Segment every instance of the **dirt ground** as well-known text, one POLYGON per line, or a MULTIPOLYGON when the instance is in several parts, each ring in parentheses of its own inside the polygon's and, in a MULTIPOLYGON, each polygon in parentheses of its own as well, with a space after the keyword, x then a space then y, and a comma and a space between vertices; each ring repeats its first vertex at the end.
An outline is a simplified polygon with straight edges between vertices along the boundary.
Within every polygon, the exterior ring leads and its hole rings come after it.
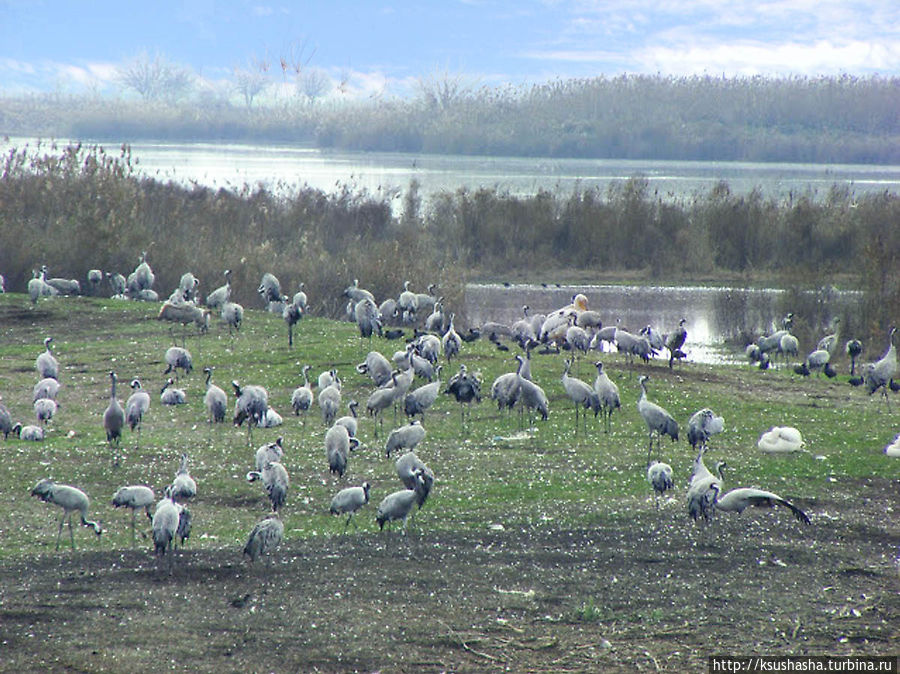
POLYGON ((177 553, 173 575, 159 570, 146 545, 130 552, 67 551, 0 565, 0 667, 5 671, 301 671, 306 672, 539 671, 705 671, 711 654, 897 654, 900 650, 900 580, 897 563, 900 529, 897 522, 898 482, 873 480, 860 483, 836 483, 829 500, 798 502, 813 518, 807 528, 783 510, 722 514, 705 529, 688 522, 680 499, 667 499, 659 513, 640 507, 636 516, 597 513, 596 527, 560 531, 550 522, 535 528, 463 534, 426 529, 422 520, 405 539, 397 532, 361 533, 286 542, 271 561, 249 569, 234 550, 186 549, 177 553))

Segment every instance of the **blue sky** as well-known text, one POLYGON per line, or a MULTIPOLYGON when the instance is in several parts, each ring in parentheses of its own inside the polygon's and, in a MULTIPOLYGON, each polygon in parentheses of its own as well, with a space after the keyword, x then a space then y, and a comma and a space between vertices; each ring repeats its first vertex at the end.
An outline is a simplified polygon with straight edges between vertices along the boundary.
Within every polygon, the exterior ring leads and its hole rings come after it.
POLYGON ((659 0, 501 1, 487 0, 312 2, 253 0, 158 0, 154 2, 53 0, 0 0, 0 94, 27 91, 116 91, 116 70, 144 52, 190 68, 206 86, 227 88, 235 69, 268 61, 273 82, 283 81, 279 60, 302 61, 332 84, 329 95, 355 97, 409 95, 419 78, 448 73, 472 86, 520 85, 562 78, 635 73, 738 75, 900 75, 900 4, 895 0, 659 0))

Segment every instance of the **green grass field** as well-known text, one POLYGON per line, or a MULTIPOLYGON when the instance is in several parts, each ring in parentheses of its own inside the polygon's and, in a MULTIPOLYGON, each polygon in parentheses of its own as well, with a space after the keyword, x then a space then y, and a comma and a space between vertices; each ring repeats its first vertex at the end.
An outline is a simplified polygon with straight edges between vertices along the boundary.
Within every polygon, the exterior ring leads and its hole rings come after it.
MULTIPOLYGON (((233 338, 215 322, 207 336, 188 335, 186 345, 193 355, 194 372, 178 379, 189 400, 183 407, 161 405, 165 350, 174 343, 169 324, 156 320, 158 305, 85 298, 57 298, 32 306, 24 295, 0 295, 0 394, 15 420, 35 424, 30 393, 38 378, 33 364, 48 334, 61 368, 60 408, 43 443, 28 443, 11 436, 2 446, 6 467, 0 488, 9 510, 0 539, 0 557, 11 558, 53 549, 59 510, 28 495, 42 477, 80 487, 92 498, 91 514, 106 530, 99 541, 84 527, 75 531, 79 548, 115 549, 130 546, 129 513, 110 508, 110 497, 120 485, 150 484, 159 494, 172 479, 183 451, 190 456, 191 472, 198 484, 191 546, 240 548, 254 522, 266 513, 267 500, 261 486, 244 481, 258 446, 283 435, 291 486, 284 514, 287 538, 331 536, 341 533, 343 522, 327 514, 331 496, 340 488, 367 480, 372 484, 371 503, 357 518, 360 529, 375 529, 374 509, 385 494, 400 488, 391 459, 384 457, 384 438, 395 424, 389 411, 377 439, 373 419, 360 419, 361 449, 351 455, 348 472, 341 481, 329 475, 323 445, 325 428, 317 405, 299 419, 290 410, 291 391, 302 383, 301 368, 309 363, 313 380, 320 371, 336 367, 343 381, 343 402, 356 398, 363 408, 374 384, 354 369, 371 347, 389 356, 404 343, 360 339, 353 324, 305 317, 292 350, 288 349, 285 323, 277 316, 250 309, 240 333, 233 338), (250 446, 247 431, 228 422, 210 427, 202 402, 205 366, 214 367, 214 380, 231 396, 230 380, 266 386, 271 404, 285 419, 282 427, 254 430, 250 446), (115 468, 101 421, 109 396, 109 370, 118 372, 118 399, 124 404, 131 378, 140 378, 153 400, 140 438, 126 429, 122 442, 124 461, 115 468)), ((895 477, 898 466, 881 451, 898 431, 894 408, 847 385, 845 373, 835 380, 795 377, 788 368, 763 372, 747 367, 682 364, 670 370, 663 360, 631 366, 618 354, 579 356, 572 373, 592 383, 598 356, 621 391, 622 403, 607 435, 595 419, 575 433, 573 408, 561 387, 563 356, 533 356, 534 378, 550 396, 550 420, 533 424, 533 432, 521 432, 518 414, 501 413, 487 397, 494 377, 515 367, 514 359, 485 340, 463 346, 461 361, 482 375, 485 399, 462 425, 458 403, 443 394, 424 418, 428 436, 416 452, 438 475, 431 502, 415 517, 420 529, 482 530, 491 525, 580 526, 654 507, 651 489, 644 479, 648 435, 636 409, 639 373, 650 374, 650 398, 670 410, 683 428, 679 443, 662 442, 662 457, 675 468, 680 503, 693 456, 685 438, 688 417, 706 405, 725 417, 727 431, 713 440, 709 456, 728 461, 728 486, 761 486, 808 505, 827 492, 835 478, 895 477), (765 455, 755 447, 759 435, 773 425, 794 425, 803 432, 807 451, 785 456, 765 455)), ((455 362, 441 373, 444 382, 458 369, 455 362)))

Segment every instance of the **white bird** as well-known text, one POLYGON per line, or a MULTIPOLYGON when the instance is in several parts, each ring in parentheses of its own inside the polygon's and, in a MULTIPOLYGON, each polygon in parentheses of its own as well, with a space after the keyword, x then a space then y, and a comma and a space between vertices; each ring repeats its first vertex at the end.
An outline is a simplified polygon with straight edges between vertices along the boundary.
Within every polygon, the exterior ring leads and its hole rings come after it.
POLYGON ((191 477, 188 467, 188 455, 182 452, 180 467, 176 473, 175 478, 171 486, 171 496, 173 501, 187 501, 196 496, 197 490, 197 486, 195 480, 191 477))
POLYGON ((150 405, 150 395, 142 388, 139 379, 133 379, 130 385, 133 390, 133 392, 126 401, 125 410, 126 420, 132 432, 137 428, 138 432, 138 445, 140 440, 143 416, 148 412, 150 405))
POLYGON ((611 380, 604 370, 602 362, 598 361, 594 363, 598 373, 593 384, 593 388, 599 400, 601 412, 603 413, 605 424, 605 429, 607 433, 611 430, 611 415, 615 409, 619 409, 621 405, 618 386, 611 380))
POLYGON ((212 374, 212 368, 206 366, 203 371, 206 375, 206 391, 204 395, 203 402, 209 416, 209 423, 223 423, 227 410, 227 396, 224 390, 211 382, 212 374))
POLYGON ((156 498, 152 488, 142 485, 132 485, 119 488, 114 495, 111 503, 113 507, 117 508, 122 507, 129 508, 131 512, 132 547, 135 542, 135 527, 136 511, 141 508, 144 508, 148 520, 152 522, 152 514, 150 508, 156 501, 156 498))
POLYGON ((243 549, 243 555, 249 557, 251 563, 255 562, 261 555, 270 555, 281 544, 284 534, 284 525, 278 513, 270 513, 254 526, 243 549))
POLYGON ((426 432, 419 420, 414 420, 408 424, 392 430, 387 439, 385 451, 388 458, 390 458, 392 452, 402 449, 412 450, 425 438, 426 432))
POLYGON ((656 495, 656 503, 657 511, 659 508, 659 497, 663 495, 667 491, 674 488, 673 471, 671 466, 667 463, 652 460, 648 466, 646 476, 648 481, 653 488, 656 495))
POLYGON ((893 441, 885 447, 884 452, 887 456, 892 457, 900 457, 900 433, 893 440, 893 441))
POLYGON ((42 501, 54 504, 63 508, 63 515, 60 521, 56 543, 56 550, 59 549, 60 536, 66 519, 68 519, 72 549, 75 550, 74 536, 71 518, 76 511, 80 513, 81 525, 92 527, 98 537, 103 533, 99 523, 86 519, 89 506, 89 499, 84 492, 74 487, 66 485, 59 485, 48 479, 41 479, 31 491, 31 495, 39 497, 42 501))
POLYGON ((169 377, 160 392, 160 399, 162 404, 169 405, 177 405, 186 404, 186 395, 184 390, 179 388, 171 388, 174 384, 174 380, 169 377))
POLYGON ((40 354, 36 359, 35 364, 37 372, 42 379, 47 378, 58 379, 59 371, 59 367, 57 359, 52 354, 51 345, 53 338, 48 336, 44 340, 45 351, 40 354))
POLYGON ((364 481, 361 486, 348 487, 339 491, 333 498, 331 502, 329 512, 333 515, 337 515, 348 514, 344 530, 345 532, 354 514, 369 502, 370 483, 364 481))
POLYGON ((288 490, 290 484, 288 474, 283 464, 277 461, 268 461, 261 471, 251 471, 247 473, 246 478, 248 482, 261 480, 266 491, 274 512, 278 512, 285 504, 288 490))
POLYGON ((104 413, 104 428, 106 432, 107 440, 111 448, 115 443, 114 456, 114 464, 118 466, 119 460, 118 449, 122 431, 126 420, 124 411, 121 405, 116 398, 116 388, 117 378, 115 372, 111 371, 109 373, 111 381, 110 401, 104 413))
POLYGON ((713 500, 716 509, 724 511, 742 513, 747 507, 773 507, 777 505, 789 508, 796 519, 806 524, 810 524, 810 519, 806 513, 788 501, 774 493, 755 488, 736 488, 713 500))
POLYGON ((646 383, 650 378, 646 375, 642 375, 639 379, 642 392, 637 404, 638 411, 647 426, 649 435, 648 464, 652 450, 654 432, 658 438, 658 449, 663 435, 668 435, 674 442, 678 440, 678 425, 672 415, 659 405, 648 400, 647 396, 646 383))
POLYGON ((260 426, 262 428, 273 428, 283 424, 283 418, 273 407, 269 406, 260 426))
POLYGON ((767 453, 787 453, 801 451, 805 444, 800 431, 792 427, 782 427, 776 426, 763 433, 758 441, 757 445, 760 450, 767 453))

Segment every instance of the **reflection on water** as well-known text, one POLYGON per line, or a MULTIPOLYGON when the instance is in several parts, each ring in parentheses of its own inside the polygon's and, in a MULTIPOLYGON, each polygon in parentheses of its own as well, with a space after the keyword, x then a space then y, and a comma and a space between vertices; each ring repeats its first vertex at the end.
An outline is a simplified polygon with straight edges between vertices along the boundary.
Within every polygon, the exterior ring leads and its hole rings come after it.
MULTIPOLYGON (((672 331, 683 317, 688 335, 686 347, 689 360, 706 363, 744 362, 743 355, 726 346, 726 340, 745 334, 757 334, 767 331, 778 314, 778 298, 783 291, 771 289, 597 285, 574 285, 550 286, 519 284, 507 286, 500 284, 467 284, 466 289, 465 308, 469 324, 476 326, 490 320, 510 324, 521 317, 523 305, 529 305, 529 314, 546 313, 569 303, 573 295, 580 292, 587 296, 589 308, 600 312, 604 325, 615 325, 636 333, 647 324, 664 333, 672 331)), ((859 293, 848 291, 835 293, 833 311, 837 314, 858 302, 859 293)))

